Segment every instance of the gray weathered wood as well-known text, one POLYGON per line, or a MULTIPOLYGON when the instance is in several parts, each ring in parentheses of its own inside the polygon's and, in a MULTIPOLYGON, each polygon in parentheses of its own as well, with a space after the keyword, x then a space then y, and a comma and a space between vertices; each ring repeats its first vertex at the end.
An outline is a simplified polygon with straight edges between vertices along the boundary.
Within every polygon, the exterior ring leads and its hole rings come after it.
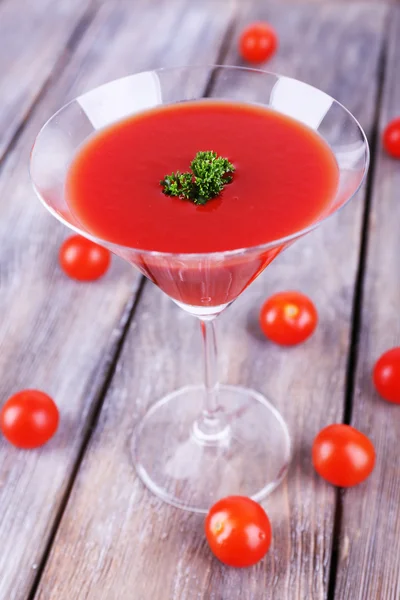
MULTIPOLYGON (((185 13, 186 2, 162 2, 146 4, 140 3, 104 3, 78 47, 75 55, 53 89, 47 91, 12 153, 5 160, 0 179, 0 241, 2 250, 0 258, 1 293, 0 352, 0 395, 3 400, 20 388, 35 387, 45 390, 55 398, 61 413, 61 425, 56 437, 40 451, 22 452, 0 440, 0 541, 0 599, 19 600, 26 597, 31 586, 85 436, 88 421, 98 398, 106 370, 127 317, 139 277, 133 269, 121 261, 115 260, 110 273, 101 281, 91 284, 81 284, 67 279, 58 269, 57 256, 59 245, 68 232, 41 207, 32 190, 28 175, 29 152, 35 136, 43 122, 68 99, 84 90, 115 77, 148 67, 199 61, 215 62, 231 14, 222 12, 212 17, 200 7, 185 13), (172 42, 170 33, 181 22, 191 39, 181 36, 172 42)), ((69 598, 81 598, 79 592, 69 598)))
MULTIPOLYGON (((287 420, 293 435, 294 455, 288 478, 265 503, 274 527, 274 545, 266 559, 253 569, 235 571, 221 566, 206 549, 201 517, 168 507, 146 491, 133 472, 129 451, 129 437, 134 426, 155 399, 185 383, 199 382, 201 371, 200 345, 192 342, 199 326, 151 284, 147 284, 93 436, 55 540, 37 596, 38 600, 81 598, 92 600, 170 600, 201 598, 209 600, 247 600, 325 598, 327 591, 336 491, 314 474, 310 458, 310 446, 317 431, 328 423, 342 420, 346 362, 349 345, 352 301, 358 257, 363 207, 362 192, 347 209, 278 258, 220 319, 221 337, 220 367, 223 381, 248 385, 269 395, 287 420), (257 314, 262 301, 273 291, 297 287, 314 298, 320 312, 320 325, 315 335, 303 346, 287 349, 277 348, 263 339, 258 330, 257 314)), ((331 92, 353 109, 370 132, 373 119, 378 58, 382 39, 385 12, 381 7, 355 6, 345 10, 338 6, 268 7, 259 5, 255 10, 246 3, 245 14, 238 20, 226 62, 236 62, 236 37, 244 22, 258 18, 269 19, 278 30, 282 48, 268 68, 298 76, 331 92)))
POLYGON ((400 406, 392 405, 381 399, 374 390, 371 375, 374 363, 385 350, 400 345, 399 303, 400 299, 400 272, 399 267, 400 245, 399 227, 400 219, 399 189, 400 183, 400 162, 387 157, 381 148, 381 135, 387 122, 400 114, 400 9, 394 9, 392 13, 381 115, 378 141, 376 149, 376 166, 372 196, 367 263, 365 277, 362 316, 362 327, 359 342, 359 355, 353 404, 352 425, 365 433, 374 443, 377 457, 375 470, 367 482, 361 486, 344 492, 342 524, 340 536, 341 548, 339 555, 337 581, 335 598, 339 600, 357 600, 372 599, 397 600, 400 596, 400 466, 398 446, 400 435, 400 406))
POLYGON ((89 12, 91 4, 89 0, 63 0, 55 2, 51 0, 4 0, 0 5, 0 91, 1 97, 0 120, 0 160, 19 126, 28 116, 33 103, 37 100, 44 86, 48 81, 56 65, 60 67, 67 58, 66 45, 74 32, 78 34, 79 28, 84 29, 85 23, 84 18, 89 12))

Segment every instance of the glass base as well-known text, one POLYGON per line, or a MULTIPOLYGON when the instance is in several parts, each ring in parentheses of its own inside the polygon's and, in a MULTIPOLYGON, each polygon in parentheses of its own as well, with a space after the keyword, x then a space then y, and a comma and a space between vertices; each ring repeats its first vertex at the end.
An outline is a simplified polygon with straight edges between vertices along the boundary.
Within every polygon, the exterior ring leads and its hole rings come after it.
POLYGON ((133 460, 139 476, 151 491, 168 503, 180 508, 199 513, 206 513, 215 501, 229 495, 246 495, 259 502, 276 488, 286 474, 290 459, 290 439, 287 427, 279 413, 262 395, 250 389, 231 386, 220 386, 218 395, 219 411, 223 423, 218 422, 218 431, 211 428, 213 424, 201 417, 204 403, 204 388, 200 386, 187 386, 166 396, 149 410, 134 433, 131 446, 133 460))

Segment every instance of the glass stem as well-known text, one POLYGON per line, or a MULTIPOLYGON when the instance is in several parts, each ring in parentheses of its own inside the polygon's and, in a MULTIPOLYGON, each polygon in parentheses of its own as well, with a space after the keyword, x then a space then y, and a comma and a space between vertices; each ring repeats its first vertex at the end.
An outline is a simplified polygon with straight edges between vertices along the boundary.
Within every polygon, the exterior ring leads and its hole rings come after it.
POLYGON ((219 404, 218 399, 219 383, 218 374, 217 346, 214 319, 200 320, 201 332, 203 341, 204 359, 204 388, 205 392, 204 401, 204 407, 202 413, 194 425, 193 432, 200 443, 213 445, 220 444, 226 439, 229 434, 229 428, 227 424, 225 416, 219 404))
POLYGON ((203 412, 203 416, 210 419, 216 418, 216 414, 218 410, 218 390, 219 386, 218 373, 218 355, 214 319, 206 321, 200 321, 201 331, 203 341, 204 361, 204 375, 205 397, 205 404, 203 412))

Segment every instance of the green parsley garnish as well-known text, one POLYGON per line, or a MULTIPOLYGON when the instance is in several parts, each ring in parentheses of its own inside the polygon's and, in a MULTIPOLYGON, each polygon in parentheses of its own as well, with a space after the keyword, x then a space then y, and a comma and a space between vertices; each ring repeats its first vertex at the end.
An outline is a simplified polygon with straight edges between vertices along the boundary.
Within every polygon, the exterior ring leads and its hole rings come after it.
POLYGON ((198 205, 204 205, 209 200, 218 196, 223 190, 225 185, 232 182, 235 168, 226 158, 218 157, 217 153, 212 151, 200 151, 196 155, 190 165, 191 171, 182 173, 178 171, 167 176, 159 182, 163 189, 163 193, 168 196, 175 196, 180 198, 189 200, 198 205))

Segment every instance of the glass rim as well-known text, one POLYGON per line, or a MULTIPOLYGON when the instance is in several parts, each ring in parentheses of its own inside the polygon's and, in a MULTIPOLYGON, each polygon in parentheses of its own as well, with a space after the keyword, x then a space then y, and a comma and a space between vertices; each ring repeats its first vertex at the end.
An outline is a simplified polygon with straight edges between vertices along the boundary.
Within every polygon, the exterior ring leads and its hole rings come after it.
POLYGON ((341 103, 324 91, 299 79, 271 71, 242 66, 213 64, 191 65, 150 69, 129 74, 109 81, 94 87, 67 102, 62 106, 46 120, 35 137, 30 154, 29 174, 34 191, 45 208, 61 223, 78 234, 100 245, 105 245, 109 248, 128 251, 139 255, 163 258, 172 258, 185 260, 202 259, 213 259, 239 256, 246 253, 267 251, 289 243, 303 236, 312 231, 346 206, 351 199, 358 193, 365 181, 370 161, 370 152, 368 140, 363 128, 354 115, 341 103), (222 250, 211 252, 196 252, 192 253, 159 251, 155 250, 142 249, 109 241, 105 238, 99 237, 71 223, 47 203, 36 185, 32 173, 32 157, 38 140, 42 133, 55 118, 70 106, 77 102, 78 98, 120 80, 131 78, 146 73, 155 73, 184 71, 205 70, 216 69, 247 72, 278 78, 284 78, 309 87, 317 92, 325 94, 332 100, 332 105, 336 105, 348 115, 357 127, 364 143, 365 153, 365 160, 362 176, 357 187, 351 195, 336 209, 310 225, 289 235, 260 244, 227 250, 222 250))

